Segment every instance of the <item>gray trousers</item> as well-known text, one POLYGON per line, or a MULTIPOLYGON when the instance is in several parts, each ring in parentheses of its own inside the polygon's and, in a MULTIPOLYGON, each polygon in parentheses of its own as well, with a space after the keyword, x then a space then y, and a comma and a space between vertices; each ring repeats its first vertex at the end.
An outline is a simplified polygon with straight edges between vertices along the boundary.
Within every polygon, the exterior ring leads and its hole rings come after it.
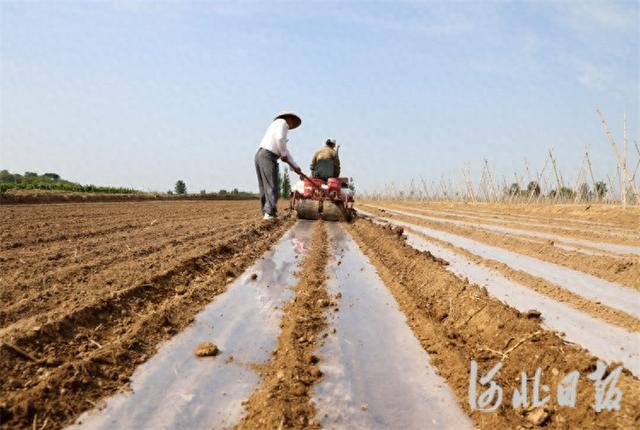
POLYGON ((275 216, 277 212, 277 203, 279 191, 279 175, 278 156, 275 154, 263 148, 259 148, 255 156, 255 164, 259 187, 261 206, 263 214, 267 214, 275 216))

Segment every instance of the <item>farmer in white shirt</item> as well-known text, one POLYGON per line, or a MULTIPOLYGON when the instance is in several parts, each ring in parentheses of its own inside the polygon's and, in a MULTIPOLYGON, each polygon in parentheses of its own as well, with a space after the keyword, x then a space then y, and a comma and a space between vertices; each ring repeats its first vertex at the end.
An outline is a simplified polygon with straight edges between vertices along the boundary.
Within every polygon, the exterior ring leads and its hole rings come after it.
POLYGON ((294 112, 284 111, 277 114, 261 141, 260 146, 255 156, 255 163, 259 186, 261 205, 263 215, 263 219, 274 219, 277 215, 278 184, 279 180, 278 158, 292 166, 293 171, 298 174, 302 173, 300 167, 296 164, 287 148, 287 144, 288 140, 287 136, 289 130, 299 127, 302 121, 294 112))

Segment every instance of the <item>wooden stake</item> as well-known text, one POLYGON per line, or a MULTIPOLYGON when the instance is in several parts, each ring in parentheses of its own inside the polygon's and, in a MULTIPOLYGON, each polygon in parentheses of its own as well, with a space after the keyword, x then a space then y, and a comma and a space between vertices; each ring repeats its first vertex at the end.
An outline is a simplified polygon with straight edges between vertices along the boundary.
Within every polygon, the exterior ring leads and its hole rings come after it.
POLYGON ((488 179, 491 187, 492 195, 492 201, 498 201, 498 194, 496 190, 496 185, 495 180, 491 173, 490 172, 487 159, 484 159, 485 167, 488 179))
POLYGON ((563 187, 562 182, 558 173, 556 162, 554 158, 553 157, 552 152, 553 151, 549 150, 549 156, 551 160, 555 177, 556 179, 557 187, 556 191, 555 196, 554 195, 556 201, 558 200, 560 196, 560 192, 563 187))
POLYGON ((422 177, 421 176, 421 181, 425 196, 425 197, 427 200, 431 200, 431 198, 428 187, 426 183, 422 177))
MULTIPOLYGON (((638 169, 640 166, 640 158, 639 159, 638 159, 636 166, 634 170, 634 173, 632 177, 632 182, 636 183, 635 182, 635 178, 638 171, 638 169)), ((640 157, 640 150, 640 146, 638 146, 637 142, 634 141, 634 144, 639 156, 640 157)))
POLYGON ((545 171, 548 164, 549 158, 547 157, 546 156, 545 161, 542 170, 539 172, 537 172, 537 181, 538 185, 540 188, 540 193, 537 197, 536 202, 539 202, 548 192, 548 185, 546 180, 546 176, 543 177, 545 171), (543 185, 542 180, 543 178, 545 182, 543 185), (543 190, 543 186, 544 184, 545 188, 543 190))
POLYGON ((610 191, 610 192, 612 196, 615 190, 614 185, 613 187, 613 182, 610 176, 608 175, 607 174, 608 185, 609 183, 610 191))
POLYGON ((468 192, 470 193, 471 198, 475 204, 477 201, 476 196, 474 191, 473 184, 471 180, 471 177, 468 165, 466 169, 462 172, 464 173, 468 192))
POLYGON ((596 184, 592 170, 592 166, 590 160, 588 151, 585 151, 585 156, 587 163, 588 169, 590 176, 592 184, 592 186, 595 192, 596 184))
POLYGON ((617 159, 618 164, 622 171, 622 173, 625 177, 627 182, 630 182, 633 191, 636 201, 640 201, 640 193, 634 182, 630 181, 630 176, 626 168, 625 161, 618 149, 604 117, 602 113, 599 109, 595 109, 601 120, 602 125, 611 147, 617 159))
MULTIPOLYGON (((623 162, 624 168, 626 171, 627 163, 627 116, 625 111, 623 118, 623 162)), ((627 175, 623 175, 622 188, 622 203, 625 207, 627 203, 627 175)))

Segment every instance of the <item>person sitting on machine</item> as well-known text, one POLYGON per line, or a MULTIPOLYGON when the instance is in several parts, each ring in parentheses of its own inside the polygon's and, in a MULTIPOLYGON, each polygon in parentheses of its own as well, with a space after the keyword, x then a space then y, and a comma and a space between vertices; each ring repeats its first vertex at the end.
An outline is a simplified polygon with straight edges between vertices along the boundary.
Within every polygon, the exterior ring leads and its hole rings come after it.
POLYGON ((336 148, 336 140, 332 138, 326 140, 326 142, 324 147, 316 151, 311 162, 311 172, 313 177, 321 179, 325 181, 330 178, 340 177, 340 162, 338 152, 338 148, 336 148))

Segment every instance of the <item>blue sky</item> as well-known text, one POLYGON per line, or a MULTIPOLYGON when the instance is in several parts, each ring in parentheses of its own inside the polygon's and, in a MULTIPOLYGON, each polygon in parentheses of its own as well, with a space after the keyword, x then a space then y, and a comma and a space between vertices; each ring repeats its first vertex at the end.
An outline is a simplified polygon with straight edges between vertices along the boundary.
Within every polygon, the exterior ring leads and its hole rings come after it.
POLYGON ((512 178, 514 169, 523 174, 525 156, 533 168, 542 168, 548 148, 553 148, 565 177, 570 181, 580 165, 585 146, 591 151, 596 177, 615 173, 615 160, 602 131, 594 108, 601 107, 621 145, 623 112, 627 111, 631 141, 638 138, 640 111, 640 2, 389 2, 139 2, 133 1, 55 2, 14 2, 0 1, 0 167, 15 171, 53 171, 78 182, 156 190, 170 190, 177 179, 184 179, 191 191, 234 188, 257 190, 252 156, 274 113, 284 108, 298 111, 303 119, 302 127, 290 133, 290 150, 305 169, 314 151, 330 136, 340 143, 344 174, 354 177, 360 190, 377 190, 392 182, 399 188, 415 179, 461 178, 461 169, 469 164, 475 177, 479 177, 482 159, 486 157, 498 176, 512 178))

